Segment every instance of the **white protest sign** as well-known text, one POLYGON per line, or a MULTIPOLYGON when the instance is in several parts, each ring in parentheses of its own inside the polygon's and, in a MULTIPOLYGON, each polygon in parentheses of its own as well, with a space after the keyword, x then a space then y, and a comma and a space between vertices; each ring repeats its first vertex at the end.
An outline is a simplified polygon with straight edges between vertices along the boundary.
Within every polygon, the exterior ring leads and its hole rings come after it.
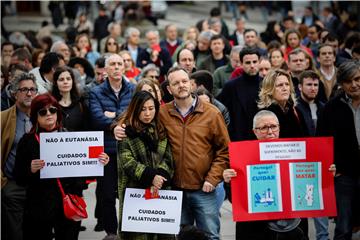
POLYGON ((180 229, 180 225, 182 202, 182 191, 159 190, 159 194, 160 198, 146 200, 144 196, 145 192, 145 189, 126 188, 124 199, 122 218, 122 225, 121 227, 122 231, 137 232, 171 234, 178 234, 180 229))
POLYGON ((260 161, 269 160, 280 160, 284 159, 287 160, 302 159, 306 159, 306 145, 305 141, 290 141, 288 142, 263 142, 259 144, 260 157, 260 161))
POLYGON ((64 132, 40 133, 40 159, 44 160, 45 164, 44 168, 40 170, 40 178, 78 177, 87 176, 103 176, 104 166, 98 161, 98 155, 105 150, 103 150, 104 143, 102 131, 92 132, 64 132))

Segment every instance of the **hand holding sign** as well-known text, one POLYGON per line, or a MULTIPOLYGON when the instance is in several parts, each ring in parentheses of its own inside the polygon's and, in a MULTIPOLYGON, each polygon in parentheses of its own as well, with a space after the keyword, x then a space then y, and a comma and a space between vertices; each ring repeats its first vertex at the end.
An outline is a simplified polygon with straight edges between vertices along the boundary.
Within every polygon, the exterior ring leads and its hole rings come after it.
POLYGON ((41 169, 45 166, 45 161, 43 160, 37 159, 35 159, 31 161, 31 172, 34 173, 35 173, 41 169))
POLYGON ((225 169, 223 173, 223 177, 225 182, 228 183, 232 180, 230 179, 237 176, 237 172, 233 169, 225 169))
POLYGON ((336 174, 336 165, 335 164, 331 164, 328 170, 331 172, 332 172, 333 176, 337 175, 336 174))
POLYGON ((109 157, 106 153, 102 152, 98 157, 98 158, 100 162, 101 163, 105 166, 106 165, 109 163, 109 157))
POLYGON ((164 182, 168 180, 160 175, 155 175, 155 176, 152 182, 153 186, 157 189, 161 189, 164 182))
POLYGON ((158 58, 160 51, 161 53, 161 48, 159 44, 155 44, 151 46, 152 51, 151 54, 151 60, 154 62, 156 62, 158 58))

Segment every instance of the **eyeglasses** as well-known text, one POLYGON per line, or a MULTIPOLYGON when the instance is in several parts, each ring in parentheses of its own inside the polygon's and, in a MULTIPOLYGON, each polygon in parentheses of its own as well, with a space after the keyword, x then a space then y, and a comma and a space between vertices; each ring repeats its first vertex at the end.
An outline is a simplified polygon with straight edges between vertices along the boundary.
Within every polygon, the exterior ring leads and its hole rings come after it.
POLYGON ((272 125, 260 127, 255 128, 255 129, 260 131, 260 133, 264 133, 262 134, 268 133, 268 132, 270 128, 272 132, 276 132, 279 131, 279 126, 278 124, 274 124, 272 125))
POLYGON ((57 113, 58 109, 55 107, 51 107, 47 108, 44 108, 39 110, 38 113, 39 115, 43 117, 44 116, 46 116, 49 111, 50 114, 54 114, 57 113))
POLYGON ((116 43, 114 42, 108 42, 107 45, 116 45, 116 43))
POLYGON ((32 88, 22 87, 24 88, 19 88, 18 91, 22 93, 26 93, 26 94, 30 92, 32 94, 33 94, 37 93, 38 89, 36 88, 32 88))

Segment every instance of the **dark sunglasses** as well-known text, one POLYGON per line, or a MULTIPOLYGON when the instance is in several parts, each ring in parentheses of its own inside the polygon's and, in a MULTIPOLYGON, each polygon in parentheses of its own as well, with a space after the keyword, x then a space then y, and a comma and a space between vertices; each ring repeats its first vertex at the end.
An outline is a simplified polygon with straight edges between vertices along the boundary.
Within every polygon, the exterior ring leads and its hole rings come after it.
POLYGON ((38 113, 40 116, 46 116, 48 111, 51 113, 49 114, 53 114, 57 113, 58 109, 55 107, 50 107, 48 108, 44 108, 39 110, 38 113))

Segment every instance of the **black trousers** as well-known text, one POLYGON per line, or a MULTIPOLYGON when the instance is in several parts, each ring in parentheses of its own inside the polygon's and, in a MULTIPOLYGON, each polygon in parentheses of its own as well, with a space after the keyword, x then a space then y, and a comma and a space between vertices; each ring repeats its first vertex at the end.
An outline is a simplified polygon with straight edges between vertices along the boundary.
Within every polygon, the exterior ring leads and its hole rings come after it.
POLYGON ((102 197, 103 211, 103 221, 104 229, 107 234, 117 234, 118 226, 118 221, 116 213, 116 200, 118 195, 117 192, 118 185, 117 162, 117 158, 116 154, 110 155, 110 160, 108 164, 104 168, 104 177, 99 181, 100 185, 100 189, 102 189, 102 194, 101 192, 102 197))
POLYGON ((308 240, 307 227, 307 220, 302 220, 298 227, 290 232, 282 233, 278 233, 269 229, 267 226, 267 221, 263 221, 241 222, 236 222, 236 240, 261 240, 265 239, 270 240, 290 240, 288 239, 295 240, 308 240), (305 227, 307 229, 301 229, 305 227))
POLYGON ((25 188, 16 184, 17 183, 13 180, 8 179, 7 184, 1 190, 1 239, 6 240, 11 240, 16 239, 23 240, 23 220, 24 210, 26 195, 25 188))
POLYGON ((103 178, 104 177, 99 177, 95 180, 97 181, 96 190, 95 188, 96 203, 95 208, 94 215, 98 222, 103 223, 103 203, 102 194, 103 190, 102 188, 103 182, 102 184, 103 178))
POLYGON ((55 240, 78 240, 79 232, 81 221, 76 222, 65 218, 62 207, 58 207, 60 208, 55 209, 51 217, 47 216, 42 216, 38 214, 38 211, 34 211, 30 209, 25 211, 24 220, 24 240, 34 240, 32 239, 41 240, 53 240, 55 236, 55 240))

